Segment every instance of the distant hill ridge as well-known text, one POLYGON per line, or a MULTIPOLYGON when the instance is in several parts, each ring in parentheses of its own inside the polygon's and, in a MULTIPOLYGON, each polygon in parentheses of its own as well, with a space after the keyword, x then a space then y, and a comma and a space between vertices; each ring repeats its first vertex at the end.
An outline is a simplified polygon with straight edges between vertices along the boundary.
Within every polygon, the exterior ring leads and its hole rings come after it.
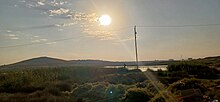
MULTIPOLYGON (((38 58, 33 58, 22 61, 15 63, 7 65, 1 66, 2 67, 8 68, 21 67, 61 67, 78 66, 123 66, 124 64, 129 65, 136 65, 136 62, 132 61, 128 62, 115 62, 111 61, 97 60, 65 60, 56 58, 48 57, 36 57, 38 58)), ((141 61, 140 64, 140 65, 144 65, 145 61, 141 61)))
POLYGON ((112 63, 108 61, 96 60, 65 60, 56 58, 48 57, 36 57, 38 58, 33 58, 22 61, 15 63, 7 65, 1 66, 2 67, 58 67, 75 66, 101 66, 105 65, 104 66, 109 64, 112 63))
POLYGON ((60 59, 47 57, 37 57, 39 58, 34 58, 22 61, 12 64, 9 65, 13 66, 15 65, 16 66, 27 66, 25 65, 32 66, 38 66, 53 65, 66 64, 68 61, 60 59))
MULTIPOLYGON (((124 64, 129 65, 136 65, 135 61, 125 62, 122 61, 120 62, 107 61, 101 60, 65 60, 56 58, 48 57, 36 57, 38 58, 33 58, 22 61, 15 63, 7 65, 2 66, 0 67, 7 68, 25 67, 62 67, 79 66, 123 66, 124 64)), ((170 63, 176 61, 172 61, 169 60, 165 61, 141 61, 140 60, 139 65, 162 65, 170 63)), ((200 58, 197 60, 211 60, 220 61, 220 56, 215 56, 217 57, 212 57, 200 58)))

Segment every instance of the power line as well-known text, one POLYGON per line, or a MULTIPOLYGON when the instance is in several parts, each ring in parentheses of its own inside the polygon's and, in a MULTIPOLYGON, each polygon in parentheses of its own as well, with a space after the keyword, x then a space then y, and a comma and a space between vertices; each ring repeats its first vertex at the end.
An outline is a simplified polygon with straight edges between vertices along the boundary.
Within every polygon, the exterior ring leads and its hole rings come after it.
MULTIPOLYGON (((7 48, 20 47, 24 46, 37 45, 46 44, 54 42, 59 42, 69 40, 77 38, 75 37, 70 37, 72 38, 67 38, 54 40, 47 42, 31 43, 21 44, 17 45, 5 46, 0 47, 0 49, 7 48)), ((83 36, 81 36, 76 37, 79 38, 83 36)))
POLYGON ((137 27, 147 27, 152 28, 156 27, 160 28, 165 27, 199 27, 212 26, 220 26, 220 24, 192 24, 190 25, 154 25, 156 26, 152 25, 151 26, 149 25, 150 26, 146 25, 137 25, 137 27))
MULTIPOLYGON (((139 25, 135 26, 138 27, 142 28, 140 27, 147 28, 156 28, 154 27, 161 28, 166 28, 169 27, 167 28, 175 27, 173 28, 178 27, 200 27, 215 26, 220 26, 220 24, 201 24, 195 25, 197 24, 193 24, 191 25, 139 25)), ((45 44, 53 42, 59 42, 69 40, 76 38, 77 37, 71 37, 69 38, 61 39, 53 40, 49 42, 45 42, 33 43, 29 43, 16 45, 4 46, 0 47, 0 49, 7 48, 20 47, 24 46, 37 45, 45 44)), ((116 32, 127 29, 127 28, 134 27, 132 26, 127 26, 114 30, 109 30, 112 31, 116 31, 116 32)), ((83 36, 78 36, 81 37, 83 36)))
MULTIPOLYGON (((78 38, 82 37, 84 36, 80 36, 76 37, 73 37, 61 39, 52 40, 48 42, 42 42, 36 43, 32 43, 20 44, 16 45, 4 46, 0 47, 0 49, 8 48, 19 47, 25 46, 38 45, 46 44, 54 42, 60 42, 64 41, 78 38)), ((129 27, 124 27, 117 29, 113 30, 109 30, 111 31, 120 32, 118 31, 124 30, 128 28, 131 28, 129 27)), ((89 31, 93 31, 95 30, 91 30, 89 31)))

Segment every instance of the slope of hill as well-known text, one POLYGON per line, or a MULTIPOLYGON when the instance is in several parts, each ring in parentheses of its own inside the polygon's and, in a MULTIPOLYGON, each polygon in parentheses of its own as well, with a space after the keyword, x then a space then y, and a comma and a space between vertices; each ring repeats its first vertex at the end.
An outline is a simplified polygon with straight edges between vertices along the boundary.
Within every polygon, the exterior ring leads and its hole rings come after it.
POLYGON ((68 61, 60 59, 47 57, 37 57, 39 58, 34 58, 26 60, 11 64, 10 64, 3 67, 40 67, 55 66, 65 65, 69 62, 68 61))
POLYGON ((11 64, 7 65, 1 66, 1 68, 31 68, 48 67, 62 67, 79 66, 103 66, 114 65, 114 62, 98 60, 69 60, 71 61, 61 59, 46 57, 37 57, 39 58, 34 58, 26 60, 11 64))
POLYGON ((112 65, 114 62, 99 60, 71 60, 67 63, 69 63, 69 65, 74 66, 103 66, 112 65))
MULTIPOLYGON (((11 64, 2 66, 0 66, 2 68, 30 68, 47 67, 62 67, 79 66, 122 66, 125 64, 129 66, 135 65, 137 64, 133 61, 127 62, 120 61, 122 62, 103 61, 104 60, 64 60, 55 58, 47 57, 37 57, 39 58, 34 58, 26 60, 11 64)), ((197 59, 194 60, 196 61, 200 61, 207 64, 211 66, 218 67, 220 67, 220 56, 215 56, 217 57, 209 57, 197 59)), ((141 61, 140 60, 139 65, 162 65, 171 63, 177 61, 169 61, 163 60, 165 61, 141 61)))

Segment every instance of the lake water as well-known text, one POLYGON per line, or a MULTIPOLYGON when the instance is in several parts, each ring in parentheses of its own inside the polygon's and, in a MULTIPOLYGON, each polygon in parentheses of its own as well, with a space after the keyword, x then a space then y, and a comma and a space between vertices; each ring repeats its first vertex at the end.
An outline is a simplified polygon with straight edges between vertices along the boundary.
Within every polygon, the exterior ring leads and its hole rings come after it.
MULTIPOLYGON (((152 66, 139 66, 139 69, 142 71, 146 71, 148 68, 154 71, 157 71, 158 69, 165 70, 163 71, 167 70, 167 65, 154 65, 152 66)), ((121 68, 125 66, 123 66, 105 66, 105 68, 121 68)), ((134 66, 127 66, 125 67, 131 70, 131 69, 135 69, 138 67, 134 66)))

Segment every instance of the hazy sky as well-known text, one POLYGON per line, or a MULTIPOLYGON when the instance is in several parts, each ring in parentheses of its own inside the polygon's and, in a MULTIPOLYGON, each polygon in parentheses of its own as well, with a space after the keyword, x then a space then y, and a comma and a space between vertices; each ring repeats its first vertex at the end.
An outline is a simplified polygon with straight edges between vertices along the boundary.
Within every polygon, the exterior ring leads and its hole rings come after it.
POLYGON ((171 59, 176 59, 192 57, 193 58, 220 55, 220 0, 0 0, 0 65, 11 63, 35 57, 44 56, 66 59, 98 59, 116 61, 130 61, 135 59, 133 32, 133 26, 137 24, 138 36, 138 47, 140 60, 171 59), (112 19, 111 25, 107 26, 100 26, 97 20, 102 14, 108 14, 112 19))

